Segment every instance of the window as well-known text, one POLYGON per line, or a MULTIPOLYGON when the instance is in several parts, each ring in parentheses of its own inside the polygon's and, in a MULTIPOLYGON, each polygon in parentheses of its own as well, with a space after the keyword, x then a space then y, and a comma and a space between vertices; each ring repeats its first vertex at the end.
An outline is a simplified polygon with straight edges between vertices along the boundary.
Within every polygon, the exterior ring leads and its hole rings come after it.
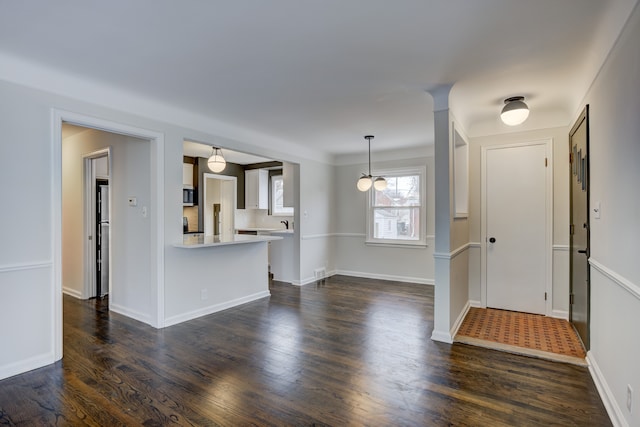
POLYGON ((271 198, 272 204, 271 208, 272 215, 277 216, 294 216, 294 207, 284 207, 283 205, 284 183, 282 175, 276 175, 271 177, 272 189, 271 198))
MULTIPOLYGON (((454 180, 454 196, 455 218, 468 218, 468 144, 455 127, 453 132, 454 152, 453 158, 454 180)), ((454 127, 453 122, 451 127, 454 127)))
POLYGON ((370 193, 369 206, 367 218, 367 243, 376 244, 426 246, 426 218, 424 205, 426 201, 425 180, 426 172, 425 168, 413 168, 411 169, 398 169, 380 172, 387 181, 387 188, 381 192, 371 188, 370 193))

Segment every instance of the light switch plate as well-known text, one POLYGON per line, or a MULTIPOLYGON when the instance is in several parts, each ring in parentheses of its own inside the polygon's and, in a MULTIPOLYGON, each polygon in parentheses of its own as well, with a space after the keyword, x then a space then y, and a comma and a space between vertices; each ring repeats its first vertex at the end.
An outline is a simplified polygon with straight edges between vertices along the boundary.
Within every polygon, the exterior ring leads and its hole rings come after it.
POLYGON ((135 197, 129 197, 128 200, 128 205, 132 207, 138 206, 137 205, 137 198, 135 197))
POLYGON ((601 203, 599 202, 595 202, 594 204, 593 211, 595 220, 596 219, 600 219, 601 215, 601 203))

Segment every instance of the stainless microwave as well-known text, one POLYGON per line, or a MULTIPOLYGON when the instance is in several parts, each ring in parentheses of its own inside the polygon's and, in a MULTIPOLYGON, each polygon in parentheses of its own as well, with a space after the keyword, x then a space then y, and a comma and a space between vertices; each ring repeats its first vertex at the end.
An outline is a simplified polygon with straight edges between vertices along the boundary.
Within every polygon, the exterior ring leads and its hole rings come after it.
POLYGON ((194 206, 196 203, 195 194, 195 190, 192 188, 187 187, 183 188, 183 206, 194 206))

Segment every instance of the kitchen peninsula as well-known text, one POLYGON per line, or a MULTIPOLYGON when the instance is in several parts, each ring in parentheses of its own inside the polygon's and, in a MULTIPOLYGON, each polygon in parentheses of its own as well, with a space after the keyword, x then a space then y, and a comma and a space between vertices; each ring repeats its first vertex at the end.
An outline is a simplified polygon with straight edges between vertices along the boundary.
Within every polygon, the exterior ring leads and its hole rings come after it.
POLYGON ((284 237, 277 236, 236 234, 227 237, 223 236, 215 236, 193 235, 185 234, 183 237, 183 242, 173 246, 180 248, 193 249, 208 247, 245 244, 274 241, 275 240, 282 240, 284 237))
POLYGON ((219 236, 205 235, 184 235, 179 242, 173 243, 174 259, 180 264, 179 277, 174 278, 181 286, 168 289, 165 295, 166 304, 165 319, 165 326, 170 326, 263 298, 269 297, 268 245, 270 241, 283 239, 279 236, 232 235, 219 236))

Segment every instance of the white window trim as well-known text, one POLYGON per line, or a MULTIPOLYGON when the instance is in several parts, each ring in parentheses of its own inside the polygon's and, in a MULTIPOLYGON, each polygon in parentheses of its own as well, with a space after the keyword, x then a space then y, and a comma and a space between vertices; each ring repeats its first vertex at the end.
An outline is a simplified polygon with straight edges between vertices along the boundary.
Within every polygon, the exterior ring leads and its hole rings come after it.
POLYGON ((289 217, 294 215, 294 207, 283 207, 281 211, 276 211, 275 183, 277 179, 282 180, 284 185, 283 175, 273 175, 271 178, 271 216, 284 216, 289 217))
POLYGON ((420 235, 418 240, 390 239, 379 239, 373 238, 373 229, 374 225, 373 214, 374 190, 372 187, 368 192, 366 211, 366 233, 365 244, 373 246, 399 247, 410 248, 420 248, 427 247, 427 229, 426 212, 427 208, 426 189, 426 166, 412 167, 396 168, 376 171, 376 176, 389 176, 420 175, 420 197, 421 201, 419 209, 420 225, 420 235))

